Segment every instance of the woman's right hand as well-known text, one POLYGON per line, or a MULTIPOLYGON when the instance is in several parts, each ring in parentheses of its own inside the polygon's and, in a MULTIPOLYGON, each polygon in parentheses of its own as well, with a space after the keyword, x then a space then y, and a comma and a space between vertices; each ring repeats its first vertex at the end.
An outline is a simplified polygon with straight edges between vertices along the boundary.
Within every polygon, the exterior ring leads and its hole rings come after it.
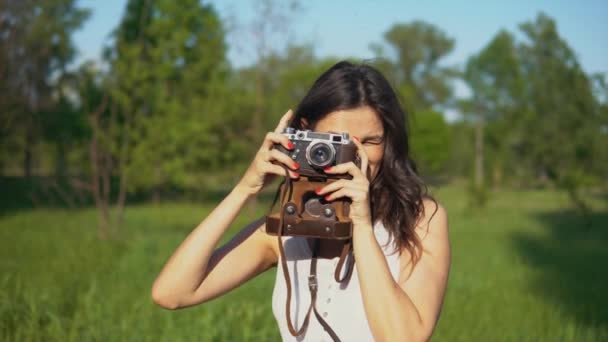
POLYGON ((255 195, 267 184, 273 180, 276 175, 285 176, 285 169, 275 162, 282 163, 290 169, 289 172, 291 178, 298 178, 299 174, 292 170, 297 170, 300 166, 286 154, 273 148, 273 144, 281 144, 290 151, 294 148, 293 144, 286 136, 282 134, 293 114, 291 109, 284 114, 279 123, 273 132, 268 132, 260 148, 255 155, 254 159, 237 186, 243 190, 249 195, 255 195))

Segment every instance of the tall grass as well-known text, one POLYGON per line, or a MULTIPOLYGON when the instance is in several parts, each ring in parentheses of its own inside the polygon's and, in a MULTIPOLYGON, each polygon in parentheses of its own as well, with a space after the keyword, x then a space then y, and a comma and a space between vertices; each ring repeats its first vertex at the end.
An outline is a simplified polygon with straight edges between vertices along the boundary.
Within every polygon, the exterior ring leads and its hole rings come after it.
MULTIPOLYGON (((150 301, 150 287, 165 261, 190 230, 198 224, 215 203, 195 204, 148 205, 129 207, 126 212, 125 223, 119 240, 98 242, 95 227, 96 213, 93 209, 77 210, 27 210, 4 213, 0 220, 0 341, 120 341, 124 340, 151 341, 280 341, 271 309, 271 296, 275 274, 274 268, 224 296, 203 305, 175 311, 162 310, 150 301)), ((581 227, 583 220, 568 209, 566 195, 549 191, 504 191, 493 193, 488 207, 482 210, 468 210, 462 187, 452 187, 436 190, 436 195, 448 210, 453 254, 453 262, 445 304, 434 338, 439 341, 608 341, 608 275, 605 270, 608 259, 608 209, 605 198, 593 198, 593 227, 581 227)), ((253 210, 245 210, 223 239, 222 244, 255 215, 253 210)), ((263 201, 256 212, 261 215, 267 206, 263 201)))

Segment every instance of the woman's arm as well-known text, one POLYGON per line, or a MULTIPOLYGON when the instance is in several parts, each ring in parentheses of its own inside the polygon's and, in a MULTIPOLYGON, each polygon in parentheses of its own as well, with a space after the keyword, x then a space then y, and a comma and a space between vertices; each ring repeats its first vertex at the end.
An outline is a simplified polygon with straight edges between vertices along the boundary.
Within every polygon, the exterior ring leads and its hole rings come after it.
POLYGON ((318 194, 328 194, 325 199, 329 201, 342 197, 348 197, 352 200, 349 215, 353 223, 353 246, 357 270, 366 316, 375 339, 379 341, 425 341, 429 339, 435 327, 443 301, 450 264, 450 251, 447 216, 444 208, 438 205, 436 215, 426 214, 435 212, 435 204, 430 201, 423 201, 425 215, 419 221, 415 230, 421 240, 422 252, 420 259, 413 270, 407 249, 403 248, 400 260, 401 269, 398 282, 393 279, 385 257, 373 233, 369 201, 369 182, 366 177, 368 158, 363 146, 355 136, 354 142, 357 146, 361 162, 360 169, 352 162, 337 165, 324 171, 328 173, 348 173, 353 176, 352 180, 339 180, 319 189, 318 194))
POLYGON ((249 198, 257 194, 273 175, 284 175, 285 171, 277 162, 289 167, 291 177, 298 177, 297 173, 290 171, 297 168, 297 164, 287 155, 271 148, 275 144, 281 144, 288 148, 293 148, 288 138, 280 133, 286 125, 292 114, 289 110, 283 117, 274 132, 268 133, 256 156, 240 182, 230 193, 184 240, 167 262, 153 284, 151 293, 153 301, 164 308, 173 309, 195 305, 217 297, 240 285, 275 264, 277 257, 272 244, 272 240, 265 232, 262 219, 253 222, 247 226, 228 243, 214 251, 217 244, 249 198))
POLYGON ((260 226, 259 220, 249 225, 227 244, 213 253, 214 249, 249 197, 247 193, 241 188, 235 187, 231 193, 193 230, 181 244, 167 262, 153 284, 152 291, 153 301, 164 308, 173 309, 189 306, 206 301, 228 291, 246 281, 248 277, 261 272, 269 266, 272 256, 264 243, 264 239, 256 235, 255 229, 260 226), (243 254, 249 257, 239 262, 243 254), (224 274, 225 278, 217 277, 218 273, 224 274))
POLYGON ((439 316, 447 283, 450 264, 450 252, 447 216, 444 208, 440 204, 435 215, 429 223, 429 219, 436 206, 429 201, 424 201, 426 217, 422 219, 421 226, 416 228, 422 244, 423 252, 416 266, 412 270, 408 251, 404 249, 400 259, 400 274, 398 282, 393 279, 384 256, 370 227, 358 227, 354 232, 353 241, 356 263, 365 310, 373 334, 378 341, 427 341, 431 336, 439 316))

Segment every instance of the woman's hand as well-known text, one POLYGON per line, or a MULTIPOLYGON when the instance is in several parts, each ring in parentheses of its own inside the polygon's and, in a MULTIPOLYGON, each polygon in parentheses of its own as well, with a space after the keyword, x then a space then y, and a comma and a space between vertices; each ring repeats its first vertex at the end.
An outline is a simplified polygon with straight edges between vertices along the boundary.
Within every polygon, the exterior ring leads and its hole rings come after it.
POLYGON ((332 174, 348 173, 354 177, 351 179, 341 179, 333 182, 322 188, 316 190, 316 194, 323 195, 327 194, 324 199, 331 201, 343 197, 349 197, 352 201, 350 208, 349 216, 355 226, 364 225, 372 225, 369 194, 369 188, 370 184, 368 178, 366 177, 368 164, 368 157, 363 146, 355 136, 353 140, 358 150, 359 157, 361 161, 361 168, 357 167, 354 162, 342 163, 329 168, 324 169, 325 173, 332 174))
POLYGON ((284 168, 276 163, 282 163, 290 169, 289 173, 292 178, 298 178, 299 174, 293 171, 298 169, 300 166, 287 155, 273 148, 273 144, 280 144, 291 151, 294 147, 293 144, 285 135, 281 134, 294 113, 290 110, 283 115, 274 131, 267 133, 263 142, 252 162, 237 186, 249 195, 255 195, 277 175, 284 176, 285 172, 284 168))

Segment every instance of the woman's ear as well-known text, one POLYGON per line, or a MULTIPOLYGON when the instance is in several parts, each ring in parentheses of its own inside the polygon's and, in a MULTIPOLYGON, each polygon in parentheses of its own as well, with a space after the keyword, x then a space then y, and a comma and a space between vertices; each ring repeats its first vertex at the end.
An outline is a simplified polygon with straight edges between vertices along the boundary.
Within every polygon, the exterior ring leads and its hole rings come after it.
POLYGON ((301 127, 304 129, 309 129, 309 124, 307 119, 306 118, 302 118, 300 119, 301 127))

